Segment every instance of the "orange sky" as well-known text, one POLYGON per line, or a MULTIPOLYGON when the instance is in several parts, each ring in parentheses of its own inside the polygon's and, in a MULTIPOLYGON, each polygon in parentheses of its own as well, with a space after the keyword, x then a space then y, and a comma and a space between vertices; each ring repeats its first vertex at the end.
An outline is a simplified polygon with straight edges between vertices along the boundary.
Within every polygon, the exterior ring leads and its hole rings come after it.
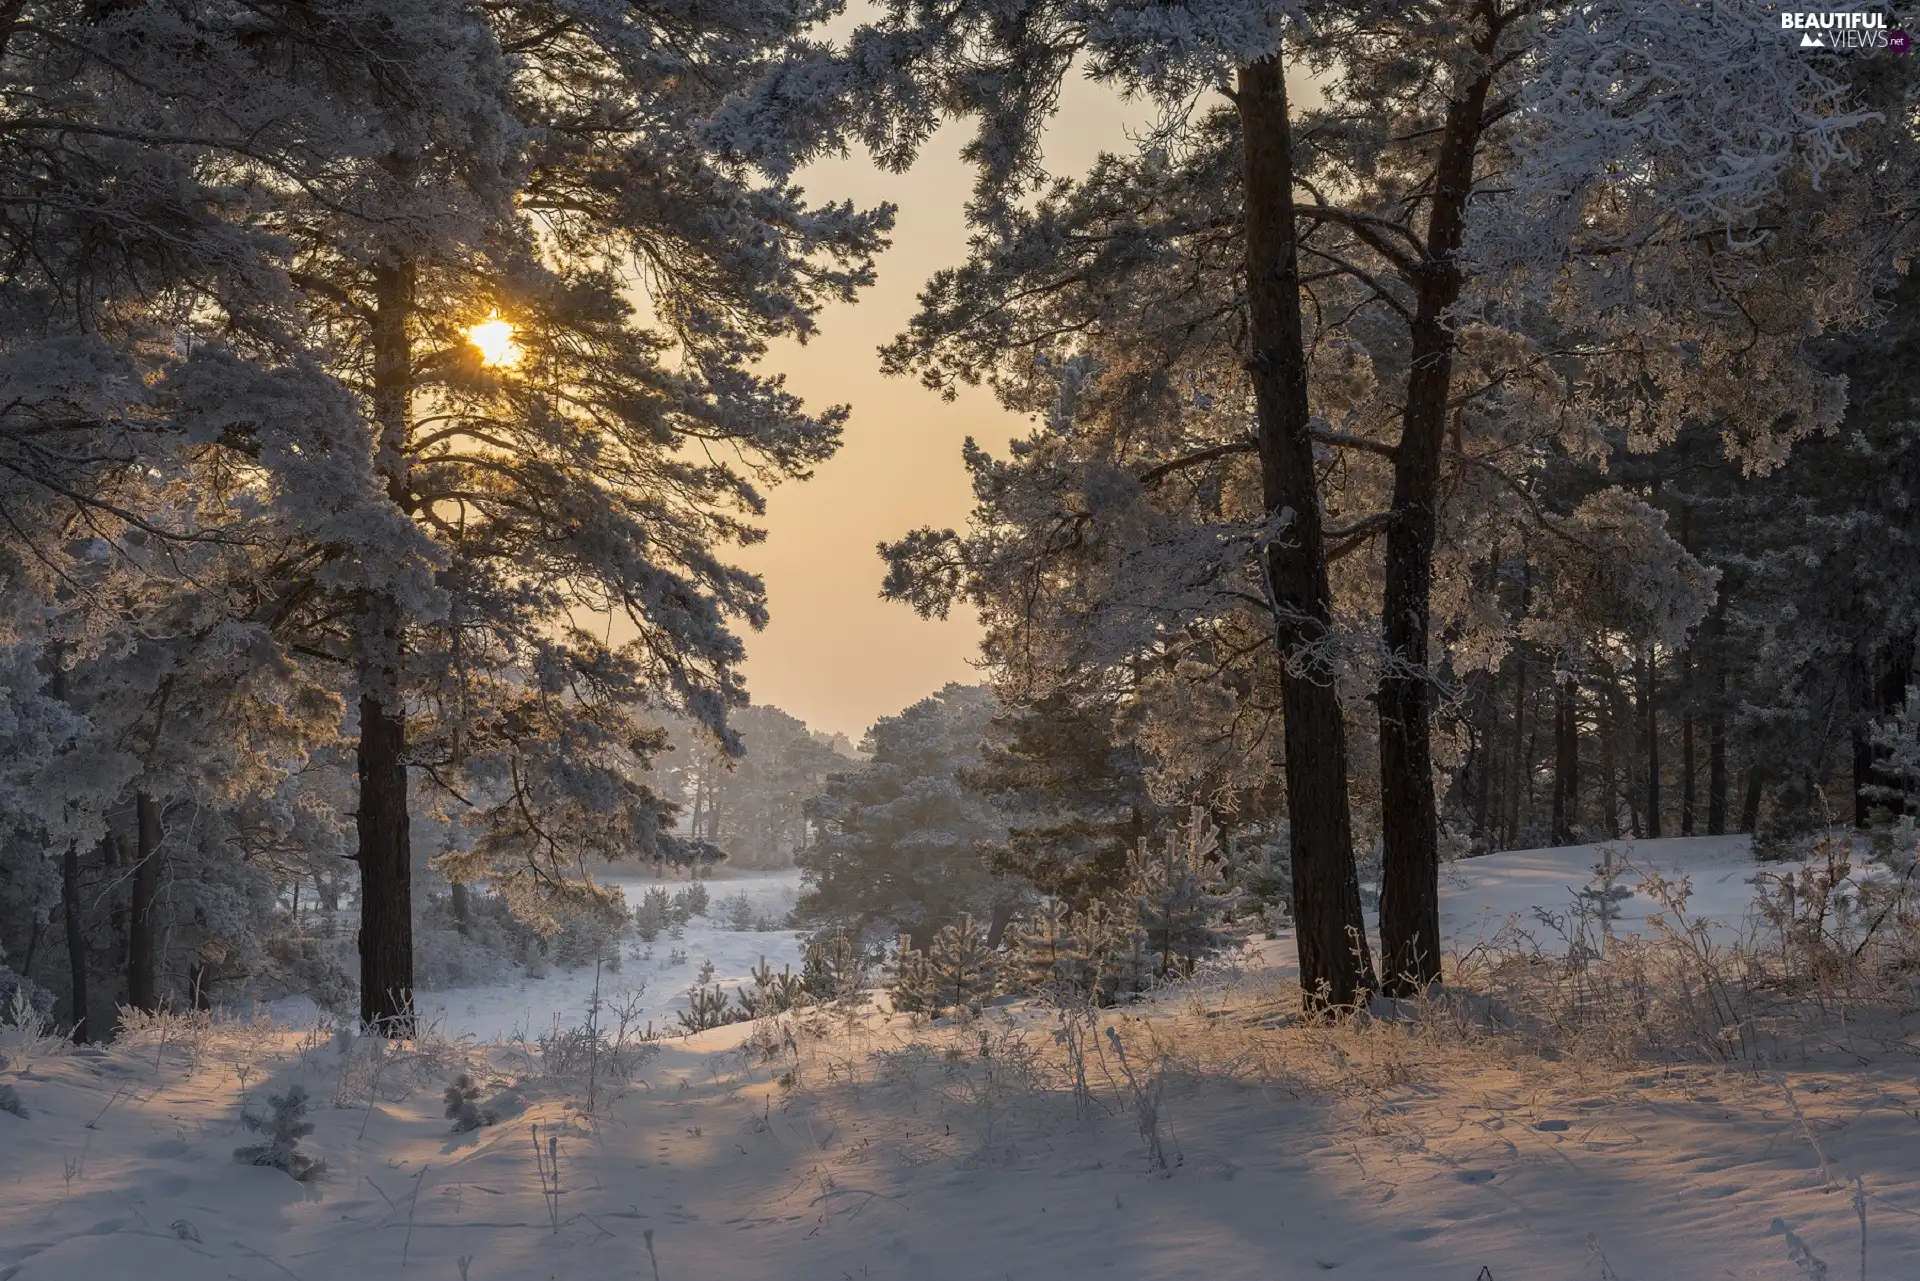
MULTIPOLYGON (((856 740, 876 718, 896 712, 950 680, 973 680, 979 626, 973 617, 923 622, 907 607, 877 598, 883 570, 875 545, 921 525, 960 526, 971 504, 959 447, 968 434, 998 453, 1025 425, 999 408, 988 391, 972 389, 950 404, 912 380, 882 377, 875 350, 906 325, 923 282, 934 271, 964 259, 966 237, 962 207, 971 178, 956 154, 965 134, 950 126, 931 141, 908 175, 886 175, 861 156, 815 164, 802 177, 811 196, 900 206, 892 249, 880 260, 878 284, 855 306, 835 306, 821 317, 821 334, 805 347, 789 344, 776 349, 769 361, 812 406, 848 402, 853 410, 841 451, 807 483, 783 485, 769 494, 768 542, 738 554, 741 565, 765 576, 772 620, 763 632, 748 635, 746 678, 755 703, 774 704, 818 729, 845 732, 856 740)), ((1048 163, 1055 172, 1080 173, 1099 150, 1119 147, 1141 110, 1078 83, 1066 97, 1048 163)))

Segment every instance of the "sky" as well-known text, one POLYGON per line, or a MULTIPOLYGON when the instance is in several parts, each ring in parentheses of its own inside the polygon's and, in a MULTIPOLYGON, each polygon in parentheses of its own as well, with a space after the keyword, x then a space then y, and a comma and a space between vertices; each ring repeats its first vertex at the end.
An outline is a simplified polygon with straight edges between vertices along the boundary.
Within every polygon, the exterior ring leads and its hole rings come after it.
MULTIPOLYGON (((736 553, 737 562, 766 579, 771 620, 765 631, 747 634, 748 659, 744 672, 754 703, 775 705, 819 730, 844 732, 857 741, 868 726, 953 681, 975 682, 979 627, 970 610, 944 621, 923 621, 907 606, 878 599, 884 568, 875 546, 920 526, 963 528, 972 501, 960 449, 969 434, 996 454, 1027 428, 1023 420, 1002 410, 985 389, 967 389, 951 404, 910 377, 891 379, 880 374, 877 349, 906 327, 921 287, 933 271, 962 262, 967 248, 963 207, 972 177, 956 153, 967 137, 965 127, 948 126, 930 141, 912 172, 887 175, 859 154, 814 164, 800 178, 811 197, 898 205, 893 245, 878 263, 878 283, 855 305, 834 305, 820 317, 820 334, 804 346, 783 344, 767 360, 811 406, 852 405, 841 451, 804 483, 782 485, 768 494, 767 542, 736 553)), ((1142 110, 1081 82, 1067 92, 1047 154, 1050 170, 1081 173, 1100 150, 1124 146, 1127 129, 1139 123, 1142 110)))

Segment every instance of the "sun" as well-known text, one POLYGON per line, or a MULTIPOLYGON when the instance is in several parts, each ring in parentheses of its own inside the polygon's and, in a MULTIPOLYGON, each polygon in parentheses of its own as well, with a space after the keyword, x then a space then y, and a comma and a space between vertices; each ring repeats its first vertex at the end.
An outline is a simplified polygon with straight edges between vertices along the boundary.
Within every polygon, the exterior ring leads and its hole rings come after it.
POLYGON ((497 310, 492 312, 486 322, 473 326, 466 331, 468 339, 480 352, 483 365, 494 367, 510 367, 517 363, 522 349, 513 341, 514 327, 510 322, 500 319, 497 310))

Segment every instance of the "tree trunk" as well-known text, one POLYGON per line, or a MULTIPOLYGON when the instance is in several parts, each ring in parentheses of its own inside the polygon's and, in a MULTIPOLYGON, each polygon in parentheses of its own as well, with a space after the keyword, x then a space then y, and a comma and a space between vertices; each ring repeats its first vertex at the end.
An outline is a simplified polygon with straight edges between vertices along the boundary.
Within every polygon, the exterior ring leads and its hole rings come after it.
POLYGON ((77 1043, 90 1041, 87 942, 82 925, 79 859, 77 842, 68 841, 62 857, 62 907, 70 971, 71 999, 70 1015, 72 1019, 71 1039, 77 1043))
POLYGON ((1695 743, 1695 725, 1693 711, 1689 708, 1683 712, 1682 737, 1682 790, 1680 815, 1681 835, 1690 836, 1695 835, 1697 781, 1695 743))
POLYGON ((130 1006, 149 1013, 159 1010, 155 908, 164 870, 162 848, 162 806, 149 792, 138 791, 135 798, 136 820, 136 861, 133 875, 128 967, 128 998, 130 1006))
POLYGON ((1650 648, 1637 659, 1644 756, 1646 772, 1646 811, 1645 835, 1650 839, 1661 838, 1661 778, 1656 693, 1657 669, 1653 653, 1650 648))
POLYGON ((1475 679, 1475 731, 1471 757, 1472 797, 1474 832, 1476 837, 1491 844, 1488 829, 1492 777, 1496 762, 1497 698, 1497 670, 1477 673, 1475 679))
POLYGON ((1437 811, 1432 782, 1431 681, 1428 664, 1432 564, 1438 521, 1440 466, 1448 418, 1455 336, 1450 310, 1459 297, 1465 278, 1458 260, 1491 81, 1492 51, 1500 33, 1489 4, 1474 6, 1486 23, 1476 41, 1484 69, 1448 105, 1433 174, 1424 253, 1411 276, 1416 296, 1401 435, 1394 457, 1393 519, 1386 531, 1382 631, 1385 660, 1377 692, 1382 808, 1382 878, 1380 916, 1383 986, 1391 994, 1411 996, 1440 978, 1437 811))
POLYGON ((1555 752, 1555 784, 1553 798, 1553 841, 1557 846, 1573 845, 1576 841, 1579 797, 1578 765, 1579 756, 1577 684, 1570 675, 1560 680, 1556 694, 1555 752))
POLYGON ((1352 848, 1344 723, 1333 664, 1323 645, 1331 630, 1331 602, 1309 412, 1294 209, 1291 129, 1283 67, 1277 54, 1239 70, 1237 104, 1243 135, 1245 247, 1251 354, 1248 364, 1255 394, 1264 506, 1270 521, 1291 512, 1290 523, 1270 540, 1264 554, 1281 664, 1285 766, 1300 974, 1304 1002, 1309 1010, 1357 1004, 1374 982, 1352 848))
POLYGON ((470 935, 472 926, 470 895, 469 887, 463 882, 450 882, 453 914, 458 932, 464 935, 470 935))
POLYGON ((1618 836, 1616 777, 1617 764, 1614 751, 1612 722, 1608 700, 1604 689, 1595 689, 1596 738, 1599 750, 1600 785, 1598 791, 1600 808, 1598 830, 1602 836, 1611 839, 1618 836))
MULTIPOLYGON (((357 759, 360 792, 356 818, 361 889, 359 943, 362 1022, 370 1032, 393 1037, 411 1036, 414 1030, 410 844, 404 691, 401 663, 403 628, 397 601, 376 594, 368 599, 362 668, 357 759)), ((373 360, 373 411, 380 435, 377 464, 393 502, 411 512, 408 484, 409 404, 412 388, 409 321, 413 300, 414 270, 409 262, 392 258, 374 269, 373 360)))
POLYGON ((1506 781, 1506 802, 1504 846, 1511 849, 1516 845, 1520 828, 1521 800, 1524 790, 1523 779, 1530 763, 1526 760, 1528 679, 1529 663, 1524 647, 1516 647, 1516 682, 1513 733, 1506 781))
POLYGON ((1723 835, 1726 829, 1728 778, 1725 725, 1722 715, 1717 706, 1710 715, 1708 725, 1708 800, 1707 831, 1709 835, 1723 835))
POLYGON ((1765 772, 1762 767, 1756 764, 1749 769, 1745 795, 1742 809, 1740 831, 1750 835, 1756 831, 1765 782, 1765 772))

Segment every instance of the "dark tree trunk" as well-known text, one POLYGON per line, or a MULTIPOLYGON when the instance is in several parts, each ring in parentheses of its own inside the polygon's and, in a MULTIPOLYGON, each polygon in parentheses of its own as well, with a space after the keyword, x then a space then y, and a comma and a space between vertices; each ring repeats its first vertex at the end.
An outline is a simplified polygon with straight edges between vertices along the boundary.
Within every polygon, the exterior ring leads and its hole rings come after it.
MULTIPOLYGON (((361 890, 359 941, 362 1023, 373 1033, 394 1037, 413 1035, 413 937, 405 709, 402 671, 403 627, 396 601, 376 594, 367 600, 367 656, 362 664, 358 751, 359 797, 356 820, 361 890)), ((411 511, 408 470, 409 414, 412 380, 409 320, 413 302, 414 270, 406 261, 388 261, 375 268, 373 331, 373 411, 380 434, 377 463, 391 499, 405 511, 411 511)))
POLYGON ((1650 840, 1661 837, 1661 778, 1656 691, 1657 667, 1652 651, 1648 650, 1637 660, 1644 757, 1646 773, 1646 811, 1645 834, 1650 840))
POLYGON ((1516 679, 1513 733, 1506 779, 1506 806, 1503 845, 1512 849, 1518 841, 1524 776, 1530 771, 1526 758, 1528 682, 1529 664, 1524 646, 1516 649, 1516 679))
POLYGON ((71 1039, 82 1044, 93 1039, 89 1022, 89 1010, 87 941, 82 924, 82 913, 78 843, 68 841, 62 857, 62 906, 70 972, 71 996, 70 1016, 72 1020, 71 1039))
POLYGON ((1723 717, 1717 706, 1708 719, 1708 800, 1707 831, 1709 835, 1724 835, 1726 828, 1728 789, 1728 776, 1725 726, 1723 717))
POLYGON ((1265 509, 1270 518, 1291 511, 1292 522, 1266 549, 1281 666, 1285 766, 1302 998, 1309 1009, 1356 1004, 1374 982, 1352 848, 1344 722, 1333 664, 1323 645, 1331 629, 1331 600, 1309 415, 1294 204, 1291 129, 1283 67, 1277 55, 1239 70, 1237 102, 1243 137, 1245 245, 1251 355, 1248 364, 1256 399, 1257 437, 1265 509))
POLYGON ((1555 754, 1555 773, 1553 801, 1553 842, 1561 846, 1575 844, 1579 803, 1579 753, 1577 683, 1569 675, 1559 682, 1556 695, 1555 754))
POLYGON ((1689 708, 1683 713, 1682 734, 1682 790, 1680 815, 1681 835, 1690 836, 1695 835, 1697 782, 1695 742, 1695 723, 1693 711, 1689 708))
POLYGON ((1386 658, 1377 692, 1382 803, 1382 878, 1380 918, 1383 984, 1388 992, 1404 996, 1419 992, 1440 978, 1437 811, 1432 782, 1431 681, 1428 664, 1432 564, 1438 520, 1441 461, 1448 419, 1455 334, 1450 312, 1465 282, 1459 259, 1501 26, 1490 2, 1473 6, 1483 25, 1476 42, 1483 70, 1448 102, 1428 196, 1428 219, 1422 255, 1409 274, 1415 295, 1401 436, 1394 455, 1393 519, 1386 530, 1382 638, 1386 658))
POLYGON ((1869 659, 1856 660, 1854 674, 1856 693, 1852 735, 1852 772, 1855 826, 1863 828, 1869 825, 1875 810, 1886 810, 1898 815, 1904 811, 1895 783, 1879 766, 1885 751, 1872 742, 1873 723, 1900 710, 1905 701, 1910 672, 1911 638, 1904 638, 1883 646, 1869 659))
POLYGON ((155 1013, 159 1008, 155 909, 163 875, 162 830, 162 806, 149 792, 138 791, 135 798, 136 822, 136 859, 133 875, 128 967, 128 1000, 132 1008, 155 1013))
POLYGON ((1475 837, 1492 843, 1488 827, 1492 776, 1496 765, 1497 705, 1497 671, 1476 673, 1475 726, 1471 763, 1473 820, 1475 837))
MULTIPOLYGON (((1682 702, 1682 755, 1680 821, 1682 836, 1694 836, 1696 826, 1697 767, 1695 745, 1696 671, 1693 647, 1690 643, 1683 652, 1680 680, 1680 695, 1682 702)), ((1679 513, 1679 542, 1690 554, 1693 550, 1691 531, 1691 508, 1682 504, 1679 513)))
POLYGON ((1609 692, 1611 681, 1608 677, 1608 687, 1595 690, 1596 735, 1600 751, 1601 784, 1598 790, 1600 801, 1599 830, 1608 839, 1619 836, 1618 809, 1617 754, 1615 748, 1615 736, 1609 692))
POLYGON ((995 904, 991 909, 986 944, 988 950, 994 950, 1000 947, 1017 913, 1017 906, 1013 904, 995 904))
POLYGON ((1741 816, 1740 832, 1751 835, 1756 831, 1766 778, 1764 769, 1756 764, 1749 769, 1741 816))
POLYGON ((412 1035, 413 940, 412 935, 410 849, 403 716, 389 714, 382 700, 364 695, 360 702, 359 770, 360 796, 357 823, 361 889, 359 947, 361 970, 361 1020, 369 1031, 394 1038, 412 1035))
POLYGON ((457 929, 463 935, 471 934, 471 915, 470 892, 466 883, 456 881, 451 883, 451 892, 452 908, 457 929))
MULTIPOLYGON (((1497 837, 1489 828, 1493 778, 1497 764, 1499 669, 1497 665, 1493 670, 1476 674, 1473 815, 1475 836, 1490 848, 1497 842, 1497 837)), ((1497 601, 1502 560, 1501 545, 1496 537, 1482 586, 1497 601)))

